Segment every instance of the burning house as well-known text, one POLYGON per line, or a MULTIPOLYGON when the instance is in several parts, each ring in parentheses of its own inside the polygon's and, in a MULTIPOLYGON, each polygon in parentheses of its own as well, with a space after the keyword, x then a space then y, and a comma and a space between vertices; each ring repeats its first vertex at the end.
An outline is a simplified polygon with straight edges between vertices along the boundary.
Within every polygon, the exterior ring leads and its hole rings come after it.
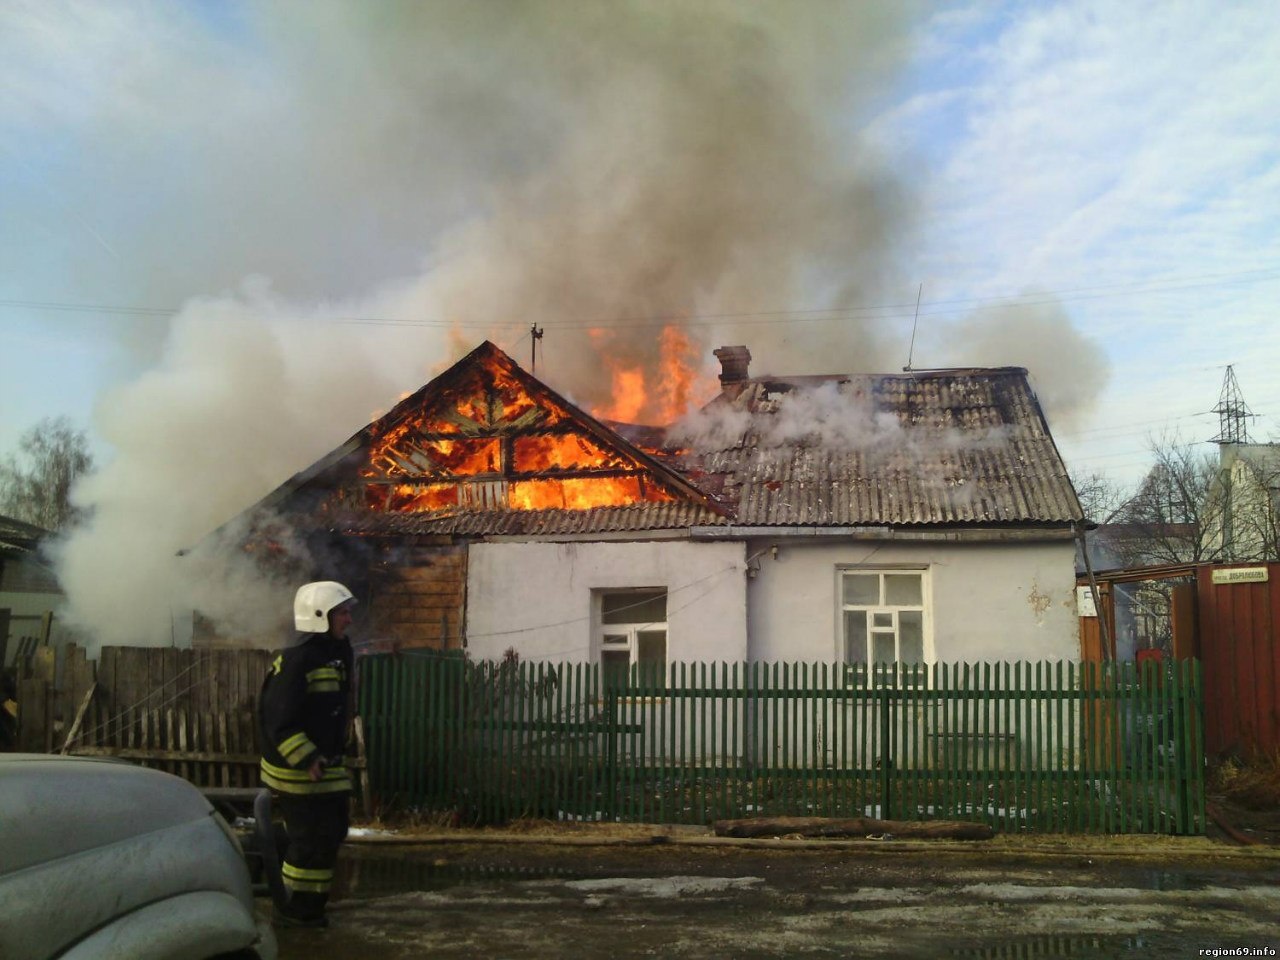
POLYGON ((721 347, 720 394, 674 426, 644 426, 592 417, 487 342, 253 508, 253 549, 268 549, 276 526, 305 533, 311 556, 325 558, 299 576, 333 576, 351 584, 363 602, 362 635, 382 647, 465 649, 478 658, 498 657, 512 647, 526 660, 653 664, 704 660, 907 662, 1077 657, 1073 529, 1082 511, 1023 368, 921 370, 892 375, 752 376, 746 347, 721 347))

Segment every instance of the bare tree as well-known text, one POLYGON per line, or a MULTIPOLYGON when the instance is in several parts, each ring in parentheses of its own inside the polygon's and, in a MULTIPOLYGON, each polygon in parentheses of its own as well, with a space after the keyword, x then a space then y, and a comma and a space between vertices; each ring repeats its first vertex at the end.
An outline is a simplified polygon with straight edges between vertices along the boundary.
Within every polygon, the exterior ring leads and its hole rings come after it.
POLYGON ((1079 500, 1086 520, 1101 524, 1110 523, 1126 500, 1123 490, 1117 483, 1105 475, 1097 472, 1084 475, 1075 475, 1070 478, 1079 500))
POLYGON ((84 431, 75 429, 67 417, 43 418, 19 438, 18 454, 11 454, 0 466, 0 512, 48 530, 58 530, 74 520, 77 512, 70 502, 70 492, 76 479, 93 469, 93 460, 84 431))
POLYGON ((1217 457, 1175 437, 1166 436, 1151 443, 1154 464, 1133 495, 1116 511, 1115 520, 1125 526, 1125 535, 1116 545, 1129 565, 1172 564, 1219 560, 1222 552, 1221 542, 1211 534, 1221 526, 1223 503, 1216 490, 1219 474, 1217 457))

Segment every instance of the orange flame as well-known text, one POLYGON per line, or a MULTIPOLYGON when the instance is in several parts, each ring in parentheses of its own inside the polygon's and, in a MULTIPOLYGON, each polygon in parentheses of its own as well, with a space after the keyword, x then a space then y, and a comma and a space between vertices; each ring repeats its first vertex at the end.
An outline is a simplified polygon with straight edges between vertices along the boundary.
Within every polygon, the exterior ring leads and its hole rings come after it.
POLYGON ((661 407, 657 414, 658 422, 663 424, 673 422, 685 414, 691 402, 697 374, 695 349, 689 336, 678 327, 668 326, 663 329, 660 339, 660 387, 661 407))
POLYGON ((588 509, 596 507, 623 506, 645 502, 669 502, 674 499, 665 491, 647 485, 642 496, 639 479, 635 477, 591 478, 523 481, 512 484, 509 496, 510 506, 517 509, 588 509))
POLYGON ((539 472, 554 469, 574 469, 623 465, 623 461, 618 457, 610 455, 586 436, 574 434, 570 435, 537 435, 514 438, 513 449, 515 473, 539 472))
POLYGON ((659 355, 655 366, 648 370, 642 365, 630 365, 608 353, 608 343, 602 331, 588 331, 612 377, 611 400, 593 408, 592 414, 603 419, 632 423, 667 424, 679 419, 693 406, 706 402, 716 391, 715 381, 708 375, 702 375, 698 365, 698 348, 689 335, 679 326, 666 325, 659 334, 659 355))
MULTIPOLYGON (((399 512, 432 512, 479 509, 582 509, 673 501, 676 497, 657 483, 650 472, 621 450, 611 450, 609 442, 577 428, 567 410, 547 397, 535 398, 503 368, 487 366, 437 400, 396 411, 394 421, 383 426, 359 472, 366 480, 363 499, 370 510, 399 512)), ((687 359, 691 353, 690 339, 675 327, 667 327, 660 341, 661 385, 656 398, 646 389, 644 369, 612 365, 618 394, 604 415, 614 419, 634 421, 647 407, 677 415, 688 402, 697 375, 687 359)))
POLYGON ((623 367, 619 361, 605 357, 605 362, 609 366, 612 378, 611 403, 592 410, 595 416, 605 419, 626 422, 636 422, 647 405, 648 395, 645 384, 644 370, 640 367, 623 367))

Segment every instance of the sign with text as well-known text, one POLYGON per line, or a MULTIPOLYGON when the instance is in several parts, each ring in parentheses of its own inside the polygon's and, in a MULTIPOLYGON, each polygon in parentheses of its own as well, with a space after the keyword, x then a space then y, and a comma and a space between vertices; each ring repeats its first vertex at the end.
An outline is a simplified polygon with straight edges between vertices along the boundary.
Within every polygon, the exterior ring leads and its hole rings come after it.
POLYGON ((1081 617, 1095 617, 1098 615, 1092 590, 1089 586, 1077 586, 1077 593, 1078 615, 1081 617))
POLYGON ((1242 568, 1212 569, 1212 582, 1217 585, 1224 584, 1268 582, 1268 569, 1264 567, 1243 567, 1242 568))

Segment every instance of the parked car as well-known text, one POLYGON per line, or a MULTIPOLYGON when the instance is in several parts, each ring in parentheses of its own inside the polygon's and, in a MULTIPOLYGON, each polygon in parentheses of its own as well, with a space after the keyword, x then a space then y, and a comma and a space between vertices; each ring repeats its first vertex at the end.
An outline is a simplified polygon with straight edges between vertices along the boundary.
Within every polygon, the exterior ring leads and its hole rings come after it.
POLYGON ((0 958, 17 960, 275 960, 276 942, 268 921, 257 917, 248 871, 235 835, 196 788, 178 777, 113 760, 0 753, 0 958))

